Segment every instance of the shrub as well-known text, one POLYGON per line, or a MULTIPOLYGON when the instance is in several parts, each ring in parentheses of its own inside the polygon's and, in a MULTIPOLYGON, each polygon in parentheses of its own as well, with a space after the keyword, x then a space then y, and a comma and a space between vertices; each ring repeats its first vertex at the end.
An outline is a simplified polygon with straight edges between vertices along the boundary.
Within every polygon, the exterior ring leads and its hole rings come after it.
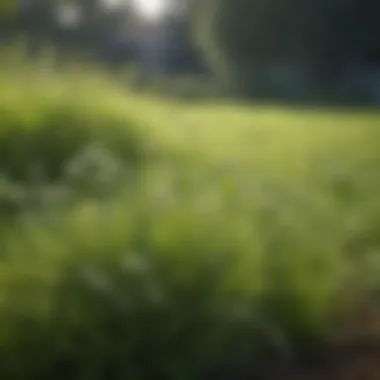
POLYGON ((88 81, 86 75, 91 77, 91 74, 81 73, 86 77, 80 78, 80 72, 63 74, 41 72, 38 65, 34 72, 31 68, 17 70, 2 81, 3 90, 0 96, 0 172, 11 179, 24 182, 37 171, 48 179, 56 181, 62 177, 68 163, 90 145, 97 144, 110 151, 117 158, 129 165, 134 166, 157 152, 153 152, 154 144, 154 130, 126 104, 123 108, 119 102, 127 102, 111 85, 97 86, 95 77, 93 83, 88 81))

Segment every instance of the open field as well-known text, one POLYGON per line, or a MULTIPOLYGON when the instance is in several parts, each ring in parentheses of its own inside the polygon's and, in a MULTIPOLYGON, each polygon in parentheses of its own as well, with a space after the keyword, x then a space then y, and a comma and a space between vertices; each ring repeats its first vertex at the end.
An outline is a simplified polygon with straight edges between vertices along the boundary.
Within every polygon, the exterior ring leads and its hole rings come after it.
MULTIPOLYGON (((33 379, 97 380, 110 379, 197 379, 225 377, 245 379, 263 363, 271 363, 263 366, 293 369, 310 356, 316 361, 321 351, 339 353, 339 347, 379 344, 380 336, 380 313, 378 309, 380 282, 380 115, 369 111, 323 111, 210 103, 199 105, 138 96, 93 73, 75 70, 55 75, 38 68, 5 68, 0 70, 0 245, 0 378, 20 380, 33 379)), ((379 355, 374 348, 363 360, 379 355)), ((378 367, 371 372, 377 380, 380 376, 378 367)))

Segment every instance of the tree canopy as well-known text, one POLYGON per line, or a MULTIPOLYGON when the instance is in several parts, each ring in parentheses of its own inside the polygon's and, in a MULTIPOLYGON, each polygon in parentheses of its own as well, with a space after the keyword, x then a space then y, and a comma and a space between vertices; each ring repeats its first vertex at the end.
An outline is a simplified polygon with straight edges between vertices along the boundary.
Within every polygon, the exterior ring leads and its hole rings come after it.
POLYGON ((380 12, 380 2, 376 0, 207 0, 199 7, 197 29, 197 40, 203 51, 210 59, 213 65, 228 65, 229 69, 236 69, 243 65, 285 59, 295 59, 312 62, 316 64, 323 62, 328 66, 338 65, 352 59, 368 63, 380 60, 380 24, 377 19, 380 12))

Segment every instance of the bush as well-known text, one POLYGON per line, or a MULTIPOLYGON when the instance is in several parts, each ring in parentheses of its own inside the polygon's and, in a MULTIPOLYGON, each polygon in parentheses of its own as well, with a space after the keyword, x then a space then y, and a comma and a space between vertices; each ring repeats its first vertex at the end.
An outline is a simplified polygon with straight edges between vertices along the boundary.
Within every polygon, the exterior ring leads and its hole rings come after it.
POLYGON ((52 67, 50 74, 36 66, 35 70, 28 68, 19 68, 10 75, 5 73, 13 72, 6 68, 1 74, 3 91, 0 96, 0 173, 13 180, 25 181, 37 171, 47 179, 57 181, 62 177, 68 163, 90 145, 96 144, 110 151, 117 158, 131 166, 138 164, 153 155, 159 154, 155 149, 154 132, 146 122, 134 112, 117 90, 109 84, 98 83, 95 76, 93 82, 86 80, 91 74, 78 72, 56 73, 52 67), (126 107, 120 107, 120 102, 124 102, 126 107))

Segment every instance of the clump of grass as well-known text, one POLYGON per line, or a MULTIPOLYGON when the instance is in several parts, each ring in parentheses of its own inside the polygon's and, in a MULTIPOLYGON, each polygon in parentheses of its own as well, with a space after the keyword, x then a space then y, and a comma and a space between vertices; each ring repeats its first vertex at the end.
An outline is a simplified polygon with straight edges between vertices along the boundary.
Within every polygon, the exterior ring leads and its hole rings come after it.
POLYGON ((194 378, 214 368, 245 368, 258 361, 269 347, 275 360, 293 355, 292 340, 306 334, 311 338, 323 333, 330 317, 333 298, 331 293, 338 280, 337 258, 324 251, 330 244, 321 242, 319 247, 309 246, 308 239, 315 235, 309 231, 303 231, 300 225, 283 226, 272 214, 261 229, 253 220, 251 212, 260 205, 252 204, 249 212, 226 200, 215 188, 211 191, 197 183, 198 189, 186 194, 175 183, 169 199, 164 200, 155 192, 170 184, 152 181, 150 189, 140 188, 126 199, 117 201, 114 209, 112 204, 83 206, 67 214, 47 216, 32 224, 25 220, 17 240, 11 240, 6 248, 6 258, 0 266, 4 274, 0 288, 2 299, 0 354, 8 364, 2 366, 3 375, 22 379, 35 376, 53 377, 57 371, 66 371, 67 376, 80 379, 92 375, 94 379, 135 377, 143 379, 157 376, 174 379, 184 377, 194 378), (320 265, 318 273, 313 267, 317 260, 320 265), (22 369, 15 363, 23 362, 22 369))
POLYGON ((139 130, 140 122, 131 115, 119 114, 97 96, 91 96, 91 94, 79 93, 72 98, 75 93, 75 88, 67 93, 63 91, 56 94, 49 94, 49 90, 44 89, 45 84, 29 83, 30 88, 23 82, 14 85, 19 87, 19 94, 12 96, 6 90, 0 102, 0 116, 1 120, 0 137, 0 149, 1 171, 10 178, 20 181, 25 180, 37 169, 50 180, 57 180, 62 176, 64 169, 74 157, 92 143, 100 143, 120 158, 133 164, 147 155, 145 147, 149 140, 147 133, 142 126, 139 130))

